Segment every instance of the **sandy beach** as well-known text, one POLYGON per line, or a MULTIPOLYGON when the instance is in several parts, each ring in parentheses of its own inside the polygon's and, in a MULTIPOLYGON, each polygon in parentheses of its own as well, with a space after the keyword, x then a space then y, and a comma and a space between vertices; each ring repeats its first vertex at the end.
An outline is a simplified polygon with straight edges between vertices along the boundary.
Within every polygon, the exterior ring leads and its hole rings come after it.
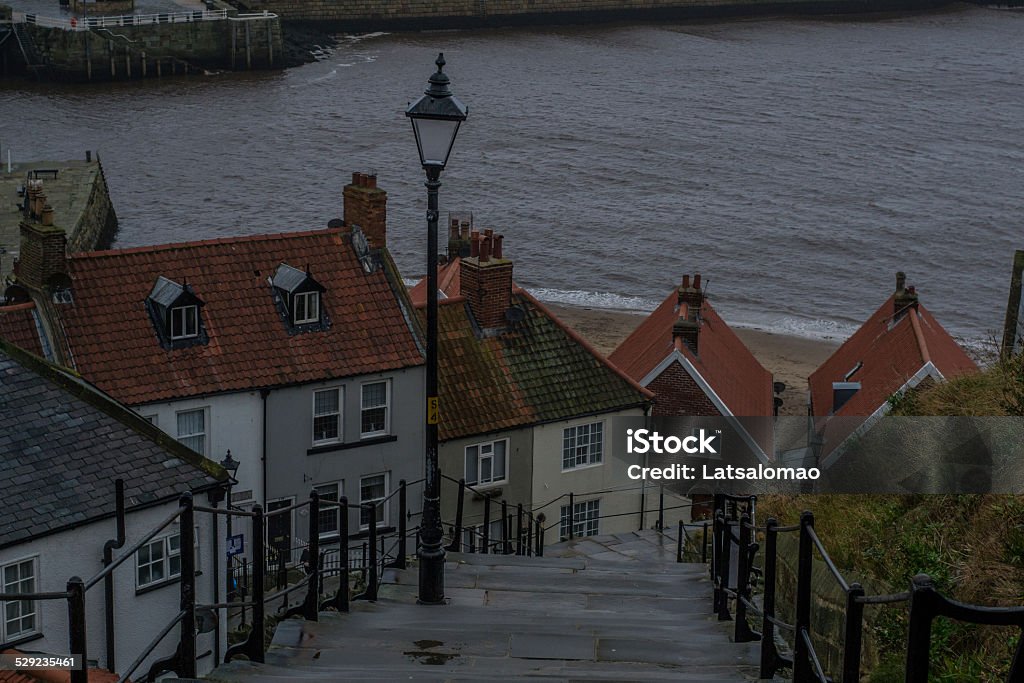
MULTIPOLYGON (((784 382, 787 388, 782 397, 784 402, 780 415, 806 415, 807 378, 840 344, 842 340, 822 340, 778 334, 762 330, 736 327, 735 331, 764 366, 773 373, 776 380, 784 382)), ((647 314, 549 304, 549 308, 601 352, 607 354, 614 350, 640 323, 647 314)))

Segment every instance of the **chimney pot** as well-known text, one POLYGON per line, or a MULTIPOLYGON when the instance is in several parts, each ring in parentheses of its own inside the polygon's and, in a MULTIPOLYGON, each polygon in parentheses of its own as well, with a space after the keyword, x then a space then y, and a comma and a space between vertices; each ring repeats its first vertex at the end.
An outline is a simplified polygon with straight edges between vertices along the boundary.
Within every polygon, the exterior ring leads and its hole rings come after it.
POLYGON ((682 289, 689 289, 690 285, 690 278, 689 274, 684 274, 682 277, 682 289))
POLYGON ((47 226, 51 226, 54 224, 54 220, 53 216, 54 212, 53 207, 46 203, 41 213, 41 221, 43 225, 47 226))
POLYGON ((693 280, 693 288, 699 291, 701 288, 701 273, 695 273, 693 280))
POLYGON ((352 179, 351 184, 357 186, 360 184, 360 175, 362 175, 358 172, 353 172, 352 175, 352 179))
POLYGON ((480 253, 480 235, 478 231, 471 231, 471 237, 470 256, 474 258, 479 257, 480 253))
POLYGON ((502 249, 503 235, 494 235, 493 242, 493 255, 495 259, 502 259, 502 249))
POLYGON ((484 232, 485 237, 489 238, 493 237, 494 232, 493 229, 485 229, 484 232))
POLYGON ((374 190, 377 186, 377 179, 376 174, 366 174, 366 187, 374 190))
POLYGON ((490 262, 491 248, 492 244, 491 235, 485 235, 480 242, 479 259, 480 263, 490 262))
POLYGON ((470 227, 470 220, 463 220, 461 223, 460 239, 470 239, 471 228, 470 227))
POLYGON ((902 271, 896 272, 896 291, 899 292, 905 290, 906 278, 905 273, 902 271))

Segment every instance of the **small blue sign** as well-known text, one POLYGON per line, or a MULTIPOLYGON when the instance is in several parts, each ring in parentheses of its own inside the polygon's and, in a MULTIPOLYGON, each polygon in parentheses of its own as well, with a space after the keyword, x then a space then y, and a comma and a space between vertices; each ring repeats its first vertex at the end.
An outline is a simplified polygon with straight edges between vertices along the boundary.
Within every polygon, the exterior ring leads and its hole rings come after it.
POLYGON ((242 554, 244 551, 244 534, 238 534, 227 537, 227 556, 230 557, 242 554))

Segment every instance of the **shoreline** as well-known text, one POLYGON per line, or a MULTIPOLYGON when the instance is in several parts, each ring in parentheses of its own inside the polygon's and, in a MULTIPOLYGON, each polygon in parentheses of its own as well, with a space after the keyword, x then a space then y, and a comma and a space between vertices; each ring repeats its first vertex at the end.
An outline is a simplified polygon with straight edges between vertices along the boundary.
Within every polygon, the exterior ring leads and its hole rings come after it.
MULTIPOLYGON (((837 349, 843 340, 837 339, 816 339, 754 328, 732 327, 735 332, 757 358, 773 375, 775 380, 786 383, 786 389, 781 395, 784 402, 779 415, 806 415, 807 377, 837 349)), ((559 318, 578 333, 600 352, 607 356, 645 319, 648 313, 593 308, 544 302, 559 318)))

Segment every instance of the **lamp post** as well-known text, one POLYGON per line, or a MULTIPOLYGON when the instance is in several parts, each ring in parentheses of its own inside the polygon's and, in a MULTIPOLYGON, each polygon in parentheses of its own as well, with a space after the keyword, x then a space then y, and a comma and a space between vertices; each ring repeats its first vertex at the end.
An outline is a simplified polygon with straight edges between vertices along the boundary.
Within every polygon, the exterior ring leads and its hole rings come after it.
POLYGON ((438 303, 437 290, 438 221, 438 195, 440 175, 446 164, 460 125, 467 117, 468 109, 449 89, 449 77, 442 71, 445 64, 442 52, 436 60, 437 71, 429 78, 429 86, 422 97, 406 109, 406 116, 411 120, 421 163, 427 177, 425 185, 428 193, 427 227, 427 336, 425 428, 426 433, 425 478, 421 526, 421 542, 419 554, 419 602, 425 604, 440 604, 444 602, 444 570, 445 556, 440 511, 440 477, 438 461, 438 425, 440 410, 438 399, 437 332, 438 303))
MULTIPOLYGON (((219 464, 226 470, 229 475, 226 497, 226 509, 228 513, 226 521, 226 542, 229 542, 232 535, 232 515, 230 514, 232 507, 232 490, 237 481, 235 477, 240 465, 238 461, 234 460, 229 449, 226 454, 225 458, 221 460, 219 464)), ((225 565, 226 569, 227 598, 230 599, 234 591, 231 573, 230 560, 230 555, 225 565)))

